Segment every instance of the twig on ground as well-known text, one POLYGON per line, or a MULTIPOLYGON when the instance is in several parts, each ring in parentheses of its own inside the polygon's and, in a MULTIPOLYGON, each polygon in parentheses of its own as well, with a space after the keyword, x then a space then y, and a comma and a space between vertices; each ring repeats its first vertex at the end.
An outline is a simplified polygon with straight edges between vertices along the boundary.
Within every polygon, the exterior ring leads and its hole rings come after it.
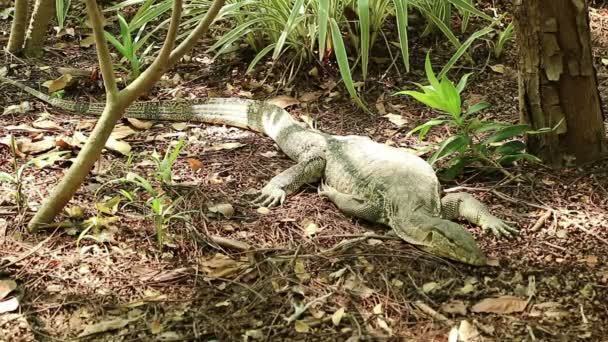
POLYGON ((213 235, 214 236, 209 236, 209 239, 213 242, 222 247, 228 248, 240 251, 247 251, 251 249, 250 245, 244 242, 224 237, 213 235))
POLYGON ((60 228, 58 226, 49 236, 35 246, 12 261, 6 264, 2 265, 0 265, 0 270, 4 269, 21 261, 31 256, 31 255, 35 253, 54 236, 55 232, 60 228))
POLYGON ((542 226, 544 225, 547 220, 553 213, 553 211, 551 210, 546 210, 538 219, 535 223, 531 228, 530 231, 534 232, 539 231, 542 226))
POLYGON ((433 309, 422 301, 416 301, 414 304, 417 308, 421 310, 422 312, 430 317, 435 320, 447 323, 449 325, 454 325, 453 321, 449 319, 445 316, 433 309))

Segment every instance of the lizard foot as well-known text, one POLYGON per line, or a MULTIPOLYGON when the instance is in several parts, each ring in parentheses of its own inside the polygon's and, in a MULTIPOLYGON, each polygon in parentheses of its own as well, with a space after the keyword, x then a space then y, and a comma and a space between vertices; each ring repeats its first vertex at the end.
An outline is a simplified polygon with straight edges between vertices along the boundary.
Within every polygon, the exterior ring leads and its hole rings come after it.
POLYGON ((271 184, 267 184, 260 192, 260 195, 251 202, 256 206, 263 207, 272 207, 283 203, 287 195, 285 191, 279 187, 275 186, 271 184))
POLYGON ((485 233, 491 231, 495 236, 499 237, 503 237, 510 238, 519 233, 519 229, 512 227, 500 219, 492 216, 492 217, 485 219, 480 225, 484 232, 485 233))
POLYGON ((318 188, 318 193, 320 196, 327 197, 331 197, 331 194, 338 192, 334 188, 328 185, 323 181, 322 180, 318 188))

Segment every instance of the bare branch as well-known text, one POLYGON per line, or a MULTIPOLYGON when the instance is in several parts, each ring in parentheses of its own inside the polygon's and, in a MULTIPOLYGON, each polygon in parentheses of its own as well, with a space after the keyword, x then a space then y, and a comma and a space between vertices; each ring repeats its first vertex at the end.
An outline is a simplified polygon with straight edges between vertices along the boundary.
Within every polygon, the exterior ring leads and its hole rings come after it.
POLYGON ((168 64, 168 68, 172 67, 180 59, 188 52, 207 31, 212 22, 214 21, 225 2, 225 0, 214 0, 202 21, 197 26, 171 53, 168 64))
POLYGON ((103 16, 98 7, 96 0, 86 0, 86 6, 88 15, 90 19, 93 30, 97 54, 106 92, 107 99, 113 98, 118 95, 118 91, 113 70, 111 57, 109 51, 106 39, 104 35, 103 22, 103 16))
POLYGON ((167 35, 158 55, 152 64, 138 77, 125 88, 121 93, 121 101, 126 101, 130 103, 136 99, 139 95, 148 90, 157 82, 168 68, 167 64, 176 39, 182 11, 182 0, 175 0, 173 3, 171 20, 167 35))

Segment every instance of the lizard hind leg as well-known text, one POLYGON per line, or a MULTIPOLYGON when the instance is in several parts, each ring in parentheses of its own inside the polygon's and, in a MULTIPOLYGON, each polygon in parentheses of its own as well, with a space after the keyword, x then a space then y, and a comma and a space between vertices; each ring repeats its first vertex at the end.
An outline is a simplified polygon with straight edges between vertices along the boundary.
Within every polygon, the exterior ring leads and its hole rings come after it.
POLYGON ((329 198, 340 210, 348 215, 364 219, 368 221, 381 223, 382 211, 379 207, 365 200, 354 195, 343 193, 328 185, 322 182, 318 190, 319 195, 329 198))
POLYGON ((450 193, 443 197, 441 201, 442 213, 442 217, 448 220, 463 218, 472 223, 481 227, 484 232, 492 231, 495 236, 499 237, 503 236, 509 238, 518 233, 518 229, 511 226, 495 216, 491 214, 487 207, 468 193, 450 193))

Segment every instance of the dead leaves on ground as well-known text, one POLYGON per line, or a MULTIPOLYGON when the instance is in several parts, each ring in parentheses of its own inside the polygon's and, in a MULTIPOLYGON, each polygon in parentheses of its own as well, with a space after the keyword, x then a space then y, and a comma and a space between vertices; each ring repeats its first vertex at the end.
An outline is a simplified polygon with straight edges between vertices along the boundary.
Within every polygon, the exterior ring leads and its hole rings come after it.
POLYGON ((14 297, 4 300, 7 296, 17 288, 16 282, 10 279, 0 279, 0 314, 17 310, 19 306, 19 301, 17 297, 14 297))

